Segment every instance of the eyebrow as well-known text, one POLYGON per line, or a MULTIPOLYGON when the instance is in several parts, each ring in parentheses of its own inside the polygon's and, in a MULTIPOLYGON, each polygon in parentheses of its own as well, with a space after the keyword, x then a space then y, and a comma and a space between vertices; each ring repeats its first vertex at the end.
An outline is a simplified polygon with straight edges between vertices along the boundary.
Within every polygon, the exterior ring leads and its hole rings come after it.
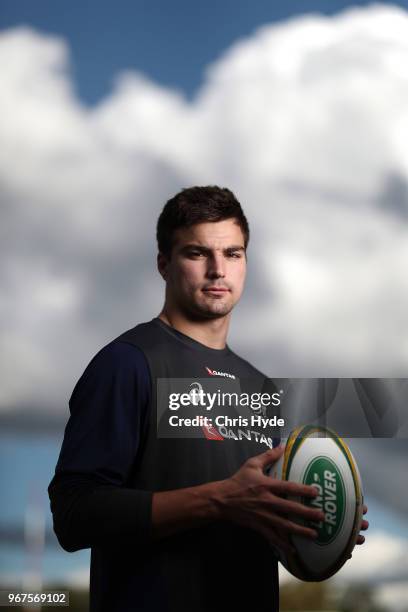
MULTIPOLYGON (((192 243, 183 246, 181 250, 182 253, 186 252, 190 250, 196 250, 207 254, 211 253, 213 249, 204 246, 192 243)), ((226 247, 222 251, 225 252, 240 251, 245 252, 245 248, 241 245, 233 245, 226 247)))

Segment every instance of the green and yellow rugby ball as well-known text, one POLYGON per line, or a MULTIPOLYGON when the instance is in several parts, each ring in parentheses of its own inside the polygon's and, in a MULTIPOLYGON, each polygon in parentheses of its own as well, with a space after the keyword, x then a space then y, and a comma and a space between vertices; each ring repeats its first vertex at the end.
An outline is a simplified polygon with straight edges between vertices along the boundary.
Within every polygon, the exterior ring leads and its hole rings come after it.
MULTIPOLYGON (((312 540, 296 535, 290 537, 296 551, 295 555, 284 555, 280 550, 280 560, 290 573, 301 580, 310 581, 322 581, 335 574, 347 560, 356 543, 362 520, 363 497, 361 478, 354 457, 345 442, 334 432, 326 428, 307 425, 292 431, 286 442, 285 451, 280 460, 272 466, 269 473, 272 477, 303 484, 316 486, 319 495, 315 498, 290 498, 311 507, 323 510, 326 519, 318 523, 306 523, 318 532, 317 540, 312 540)), ((305 524, 301 519, 290 516, 291 520, 305 524)))

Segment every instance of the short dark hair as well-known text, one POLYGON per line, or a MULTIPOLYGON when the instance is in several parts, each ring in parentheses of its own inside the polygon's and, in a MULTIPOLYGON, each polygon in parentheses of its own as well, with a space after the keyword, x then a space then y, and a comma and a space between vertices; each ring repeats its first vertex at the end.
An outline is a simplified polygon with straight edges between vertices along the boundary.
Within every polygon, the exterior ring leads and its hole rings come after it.
POLYGON ((246 250, 249 240, 249 226, 240 203, 229 189, 216 186, 194 186, 183 190, 167 201, 158 219, 156 236, 159 251, 170 258, 173 245, 173 236, 175 231, 180 228, 192 226, 199 223, 214 222, 230 219, 235 219, 242 231, 246 250))

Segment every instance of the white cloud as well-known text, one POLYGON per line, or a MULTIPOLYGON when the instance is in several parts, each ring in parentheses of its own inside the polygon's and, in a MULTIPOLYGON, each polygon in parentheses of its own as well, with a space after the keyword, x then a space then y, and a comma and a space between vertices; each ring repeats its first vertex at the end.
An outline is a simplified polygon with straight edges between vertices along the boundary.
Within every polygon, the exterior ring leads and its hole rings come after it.
POLYGON ((370 583, 374 588, 377 602, 396 612, 405 611, 408 592, 408 561, 406 555, 406 548, 408 544, 408 540, 401 537, 397 538, 385 532, 377 532, 369 533, 365 544, 355 549, 353 557, 344 567, 336 578, 345 585, 353 582, 370 583))
POLYGON ((408 285, 404 262, 408 260, 408 156, 406 151, 408 36, 408 13, 395 7, 376 5, 331 17, 309 16, 261 29, 231 47, 208 71, 200 91, 190 104, 180 94, 153 83, 145 75, 128 72, 118 76, 116 87, 96 108, 86 109, 77 98, 69 68, 69 53, 64 41, 26 28, 5 31, 0 34, 0 58, 4 67, 0 87, 0 167, 2 208, 0 281, 3 289, 0 305, 2 315, 0 367, 7 381, 0 393, 0 406, 4 410, 30 405, 62 409, 78 374, 99 346, 130 325, 158 314, 162 300, 162 284, 155 272, 154 223, 165 200, 180 188, 192 184, 220 183, 235 189, 250 219, 253 239, 249 254, 251 269, 248 292, 232 325, 231 345, 273 376, 310 374, 397 375, 406 371, 408 356, 406 308, 408 285))
POLYGON ((408 561, 406 557, 406 549, 408 542, 406 538, 398 538, 388 533, 380 531, 374 531, 371 533, 367 533, 366 541, 363 545, 355 547, 352 558, 343 567, 338 575, 338 579, 344 581, 373 581, 375 576, 375 583, 380 584, 384 582, 395 581, 399 578, 401 580, 408 580, 408 561))

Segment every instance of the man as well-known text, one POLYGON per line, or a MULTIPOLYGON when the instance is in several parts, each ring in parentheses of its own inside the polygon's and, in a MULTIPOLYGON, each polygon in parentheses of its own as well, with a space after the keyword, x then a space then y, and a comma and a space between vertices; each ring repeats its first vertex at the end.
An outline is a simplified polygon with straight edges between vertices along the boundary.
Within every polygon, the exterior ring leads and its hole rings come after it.
POLYGON ((168 418, 159 389, 164 380, 215 378, 238 381, 250 378, 260 389, 266 376, 230 350, 226 342, 232 311, 244 288, 249 228, 242 208, 230 190, 216 187, 187 188, 166 203, 157 223, 158 269, 166 284, 165 301, 160 316, 133 328, 103 348, 90 363, 75 388, 70 401, 71 412, 55 474, 49 488, 55 531, 61 544, 68 552, 91 546, 90 603, 93 612, 168 611, 209 611, 249 606, 257 610, 279 610, 276 549, 291 550, 290 534, 300 534, 308 538, 316 537, 316 531, 307 523, 323 519, 322 512, 284 498, 289 494, 310 497, 316 496, 315 488, 272 480, 264 471, 281 456, 282 448, 262 448, 260 436, 239 439, 224 437, 213 426, 196 428, 193 435, 160 435, 160 425, 168 418), (307 520, 303 527, 289 519, 288 514, 307 520))

